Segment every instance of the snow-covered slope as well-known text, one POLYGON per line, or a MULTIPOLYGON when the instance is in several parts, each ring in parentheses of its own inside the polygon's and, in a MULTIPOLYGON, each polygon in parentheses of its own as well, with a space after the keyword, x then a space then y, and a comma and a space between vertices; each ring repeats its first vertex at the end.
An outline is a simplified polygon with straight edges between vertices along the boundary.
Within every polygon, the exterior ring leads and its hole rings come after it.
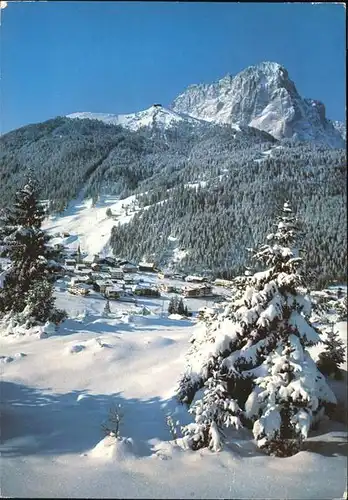
POLYGON ((77 250, 79 244, 83 251, 87 253, 89 259, 92 259, 95 254, 100 253, 106 256, 113 253, 109 247, 109 242, 111 235, 111 230, 114 225, 126 223, 130 221, 134 215, 136 208, 134 204, 135 196, 131 196, 121 200, 119 198, 110 196, 106 197, 101 196, 96 204, 93 206, 91 199, 79 200, 72 201, 66 211, 61 215, 54 215, 45 220, 43 224, 43 228, 49 231, 50 235, 58 235, 51 240, 51 244, 61 243, 71 250, 77 250), (109 207, 114 217, 108 217, 105 212, 109 207), (66 238, 62 237, 63 233, 70 234, 66 238))
MULTIPOLYGON (((173 397, 177 380, 184 369, 189 340, 197 327, 190 321, 172 319, 155 313, 163 299, 139 300, 138 306, 112 301, 110 316, 103 315, 104 301, 95 291, 87 298, 69 295, 61 283, 57 283, 57 306, 65 308, 71 316, 54 335, 39 339, 37 335, 1 335, 1 441, 0 445, 1 491, 3 497, 48 498, 174 498, 325 499, 342 498, 346 485, 346 429, 343 423, 332 421, 322 423, 317 431, 312 431, 303 451, 291 457, 283 458, 265 456, 256 447, 249 430, 229 433, 228 443, 221 453, 213 453, 206 449, 198 451, 184 451, 173 439, 166 423, 167 414, 184 424, 192 419, 184 406, 178 406, 173 397), (104 438, 101 426, 107 419, 109 409, 121 406, 120 441, 110 437, 104 438), (150 316, 141 316, 141 310, 144 305, 152 311, 150 316)), ((344 392, 346 381, 336 382, 344 392)))
POLYGON ((119 125, 134 131, 144 127, 157 127, 161 129, 169 128, 180 122, 186 122, 191 124, 202 123, 202 121, 186 115, 165 108, 158 104, 156 104, 147 109, 136 113, 115 115, 117 114, 92 113, 88 112, 79 112, 67 115, 68 118, 77 119, 96 119, 108 124, 119 125))
POLYGON ((317 142, 333 147, 344 147, 344 141, 340 132, 335 127, 330 120, 326 119, 324 104, 316 100, 302 98, 299 94, 294 83, 290 80, 287 70, 278 63, 264 62, 254 66, 250 66, 235 76, 227 75, 216 83, 192 85, 174 100, 172 109, 179 113, 185 113, 197 118, 213 122, 222 123, 248 125, 265 131, 277 138, 292 138, 317 142))

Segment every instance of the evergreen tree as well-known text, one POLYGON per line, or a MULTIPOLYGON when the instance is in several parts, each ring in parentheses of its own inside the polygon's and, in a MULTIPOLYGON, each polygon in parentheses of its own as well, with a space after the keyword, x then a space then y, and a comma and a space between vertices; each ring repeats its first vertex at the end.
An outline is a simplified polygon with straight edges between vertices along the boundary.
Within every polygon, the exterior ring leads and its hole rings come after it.
POLYGON ((183 300, 180 296, 180 298, 177 305, 177 314, 184 315, 185 315, 185 307, 183 301, 183 300))
POLYGON ((179 314, 183 316, 188 316, 188 311, 187 306, 184 305, 183 300, 181 297, 173 296, 170 300, 168 308, 168 314, 179 314))
POLYGON ((334 328, 334 324, 331 325, 327 332, 327 338, 324 342, 325 346, 325 350, 319 355, 319 359, 317 365, 320 371, 325 375, 332 375, 336 378, 340 378, 340 365, 344 363, 345 359, 345 346, 337 331, 334 328))
POLYGON ((81 250, 80 245, 79 243, 77 250, 77 263, 81 263, 82 261, 81 250))
POLYGON ((111 312, 109 299, 106 299, 106 304, 105 302, 104 310, 103 312, 105 316, 109 315, 111 312))
POLYGON ((195 449, 206 446, 216 449, 220 447, 222 439, 221 430, 230 426, 253 425, 253 433, 259 447, 269 453, 284 456, 298 451, 312 423, 321 416, 325 407, 337 401, 305 348, 321 341, 317 331, 310 323, 311 303, 299 270, 301 262, 298 250, 294 247, 298 234, 298 224, 288 203, 285 203, 275 231, 267 237, 268 242, 253 253, 257 264, 267 266, 266 270, 239 277, 236 283, 237 298, 221 312, 207 318, 192 340, 192 345, 188 357, 188 366, 179 384, 178 399, 190 405, 198 390, 203 388, 203 396, 190 408, 196 421, 182 429, 188 445, 195 449))
POLYGON ((26 318, 31 318, 31 322, 50 320, 51 314, 56 313, 53 307, 54 300, 52 283, 54 279, 55 271, 51 259, 57 253, 51 249, 48 244, 50 236, 40 228, 45 216, 43 205, 38 201, 36 184, 30 177, 28 183, 16 193, 14 206, 4 211, 1 222, 0 241, 4 255, 10 258, 11 265, 6 275, 0 294, 0 314, 25 312, 26 318))
POLYGON ((313 389, 317 385, 316 380, 317 374, 312 360, 304 354, 299 338, 295 335, 290 335, 288 339, 266 358, 264 365, 266 369, 266 375, 255 379, 256 386, 246 405, 246 413, 249 418, 256 418, 253 428, 253 433, 258 446, 269 454, 283 457, 292 455, 300 451, 303 441, 308 433, 314 413, 318 410, 319 402, 318 396, 313 389))
POLYGON ((177 304, 177 298, 176 296, 171 298, 168 307, 168 314, 174 314, 176 312, 177 304))

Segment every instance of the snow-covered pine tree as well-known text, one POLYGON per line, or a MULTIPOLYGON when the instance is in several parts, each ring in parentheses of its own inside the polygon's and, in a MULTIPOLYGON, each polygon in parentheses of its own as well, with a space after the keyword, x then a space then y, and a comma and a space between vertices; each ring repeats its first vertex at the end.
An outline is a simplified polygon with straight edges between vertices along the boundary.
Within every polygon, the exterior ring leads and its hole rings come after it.
POLYGON ((317 362, 317 366, 321 372, 325 375, 330 375, 336 378, 340 378, 340 365, 344 363, 345 359, 345 346, 343 340, 339 336, 338 332, 334 329, 334 325, 332 322, 326 331, 327 337, 324 342, 325 346, 325 350, 319 354, 319 358, 317 362))
POLYGON ((179 384, 178 399, 190 405, 198 390, 203 389, 203 395, 197 399, 190 411, 195 417, 195 422, 182 428, 188 445, 195 449, 205 446, 216 448, 221 445, 220 430, 231 425, 237 428, 244 424, 253 424, 253 432, 258 445, 267 452, 282 456, 298 451, 313 420, 321 415, 325 404, 333 404, 337 401, 305 348, 321 341, 318 332, 309 322, 311 303, 299 271, 301 259, 294 246, 299 228, 289 204, 285 203, 275 232, 267 237, 268 243, 253 254, 257 262, 266 266, 267 270, 238 278, 236 285, 238 290, 237 298, 221 312, 214 315, 194 335, 188 357, 188 366, 179 384))
POLYGON ((4 255, 10 258, 11 265, 6 274, 3 286, 0 290, 0 316, 9 313, 23 313, 30 324, 37 321, 42 322, 49 320, 53 317, 53 321, 64 317, 63 312, 54 309, 53 289, 52 284, 55 272, 51 259, 57 253, 47 245, 51 237, 40 228, 45 217, 45 211, 37 196, 37 185, 30 177, 27 184, 16 193, 14 205, 3 212, 2 216, 0 236, 0 243, 4 255))

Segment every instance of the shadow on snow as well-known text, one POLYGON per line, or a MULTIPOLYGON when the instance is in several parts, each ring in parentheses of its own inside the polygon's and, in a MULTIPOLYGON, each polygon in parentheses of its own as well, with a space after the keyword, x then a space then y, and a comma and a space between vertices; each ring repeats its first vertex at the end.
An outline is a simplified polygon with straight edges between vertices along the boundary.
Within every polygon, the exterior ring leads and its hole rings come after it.
MULTIPOLYGON (((63 394, 52 393, 13 382, 3 381, 1 385, 1 412, 0 421, 1 437, 0 454, 5 457, 25 456, 34 454, 43 455, 78 453, 82 454, 91 450, 104 436, 101 426, 107 419, 109 410, 112 406, 120 404, 123 416, 120 426, 120 435, 132 438, 135 444, 135 453, 140 456, 148 456, 153 454, 151 440, 167 441, 173 439, 165 422, 167 410, 174 410, 176 403, 174 399, 165 400, 155 397, 145 400, 134 398, 125 399, 120 392, 108 395, 98 394, 89 394, 85 391, 73 391, 63 394), (78 401, 79 396, 83 397, 78 401)), ((326 456, 347 456, 347 436, 345 424, 333 421, 323 423, 318 431, 312 433, 304 446, 304 450, 326 456)), ((251 438, 251 433, 245 429, 244 435, 229 436, 226 448, 237 453, 240 457, 260 454, 251 438)), ((179 417, 184 425, 188 415, 185 409, 179 417)))
POLYGON ((177 328, 184 327, 191 327, 195 324, 188 320, 177 320, 165 318, 157 318, 139 315, 135 315, 129 322, 122 321, 122 318, 113 318, 113 314, 109 318, 104 318, 99 315, 94 316, 89 313, 86 317, 80 320, 78 319, 69 318, 62 323, 57 331, 56 335, 60 336, 71 335, 81 331, 101 334, 104 333, 116 334, 123 331, 129 332, 139 330, 146 332, 147 331, 152 331, 157 327, 177 328))
POLYGON ((1 439, 0 452, 3 457, 11 457, 36 454, 43 455, 57 454, 84 453, 92 449, 104 436, 101 425, 107 421, 109 410, 114 405, 121 405, 120 411, 124 416, 120 425, 120 435, 134 439, 136 454, 142 456, 152 455, 152 448, 148 441, 152 439, 156 439, 164 441, 172 439, 168 428, 165 423, 166 414, 163 400, 156 397, 145 400, 141 400, 134 398, 126 399, 119 393, 107 395, 96 394, 89 394, 84 391, 74 391, 64 394, 50 393, 21 384, 4 381, 1 384, 1 410, 0 419, 1 439), (81 400, 77 401, 79 394, 84 396, 81 400))

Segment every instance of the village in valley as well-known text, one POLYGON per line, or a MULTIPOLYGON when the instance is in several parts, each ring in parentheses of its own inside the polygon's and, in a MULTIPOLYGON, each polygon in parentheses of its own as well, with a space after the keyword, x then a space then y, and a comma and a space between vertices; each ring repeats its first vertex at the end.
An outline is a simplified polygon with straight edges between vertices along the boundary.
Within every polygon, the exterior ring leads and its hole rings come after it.
MULTIPOLYGON (((200 310, 231 297, 232 281, 221 279, 210 280, 205 276, 187 275, 168 269, 161 269, 153 262, 142 262, 136 263, 111 256, 103 256, 96 254, 92 257, 85 254, 78 243, 76 249, 72 249, 60 243, 56 243, 52 246, 61 255, 55 263, 57 270, 56 290, 62 292, 66 292, 72 295, 80 295, 86 299, 99 297, 112 302, 126 302, 141 307, 143 312, 147 311, 146 303, 140 299, 152 299, 152 303, 161 314, 167 313, 170 298, 177 297, 185 300, 187 316, 192 317, 200 310)), ((61 234, 54 234, 55 238, 70 238, 70 234, 66 232, 61 234)))

